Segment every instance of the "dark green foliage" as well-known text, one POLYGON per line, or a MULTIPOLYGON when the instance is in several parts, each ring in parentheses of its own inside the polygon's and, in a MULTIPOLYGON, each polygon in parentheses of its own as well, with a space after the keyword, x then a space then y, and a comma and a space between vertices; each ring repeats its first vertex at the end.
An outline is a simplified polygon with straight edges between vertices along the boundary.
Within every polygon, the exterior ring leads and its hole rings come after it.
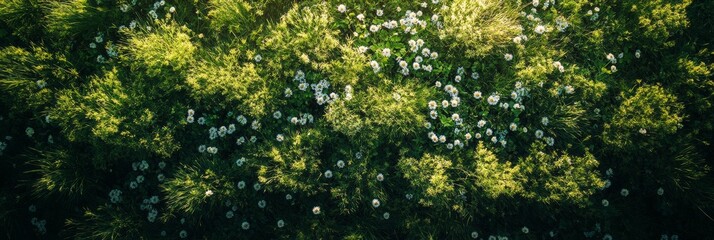
POLYGON ((37 153, 37 159, 30 163, 35 165, 36 169, 31 170, 30 173, 39 175, 32 186, 35 196, 48 198, 52 197, 73 198, 80 198, 89 193, 98 181, 98 177, 95 173, 90 162, 85 161, 87 156, 74 152, 71 153, 60 150, 51 151, 37 153))
POLYGON ((95 210, 84 210, 82 216, 75 219, 68 219, 66 223, 69 228, 73 230, 72 233, 75 233, 70 237, 77 239, 119 239, 130 238, 139 239, 141 235, 140 223, 135 215, 134 217, 130 212, 108 206, 100 206, 95 210))
POLYGON ((663 146, 677 131, 680 128, 683 117, 680 112, 682 107, 675 96, 668 94, 660 86, 644 86, 637 89, 636 93, 632 96, 624 100, 620 106, 615 112, 611 123, 605 125, 604 139, 606 143, 614 148, 643 150, 650 149, 654 150, 659 146, 663 146))
POLYGON ((710 149, 714 139, 714 52, 711 48, 714 2, 685 0, 512 0, 438 0, 410 1, 386 0, 265 0, 153 1, 141 0, 0 0, 0 238, 17 239, 602 239, 706 239, 713 235, 714 195, 713 153, 710 149))
POLYGON ((50 104, 54 103, 54 95, 57 90, 72 87, 77 83, 78 75, 77 71, 73 69, 72 65, 61 53, 53 55, 45 49, 41 47, 33 47, 30 51, 16 47, 8 47, 0 50, 0 63, 4 67, 0 72, 0 88, 7 93, 5 100, 16 112, 24 112, 28 111, 38 113, 50 104))

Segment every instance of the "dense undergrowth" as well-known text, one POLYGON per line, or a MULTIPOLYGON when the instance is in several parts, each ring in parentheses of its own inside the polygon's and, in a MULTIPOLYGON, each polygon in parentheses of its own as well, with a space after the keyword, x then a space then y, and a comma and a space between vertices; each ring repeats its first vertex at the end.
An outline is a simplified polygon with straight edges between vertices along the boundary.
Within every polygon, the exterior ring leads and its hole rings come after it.
POLYGON ((714 163, 711 144, 714 139, 714 95, 711 2, 691 0, 429 0, 417 1, 383 0, 300 1, 274 0, 145 1, 141 0, 1 0, 0 9, 0 234, 7 239, 489 239, 708 239, 714 232, 714 179, 709 167, 714 163))

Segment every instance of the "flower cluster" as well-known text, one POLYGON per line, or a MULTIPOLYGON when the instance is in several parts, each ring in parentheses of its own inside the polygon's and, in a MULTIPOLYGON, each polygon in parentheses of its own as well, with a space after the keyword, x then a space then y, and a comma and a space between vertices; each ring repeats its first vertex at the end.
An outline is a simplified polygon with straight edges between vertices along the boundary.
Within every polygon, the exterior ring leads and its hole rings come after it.
POLYGON ((121 196, 122 192, 121 190, 117 189, 113 189, 109 194, 111 203, 116 204, 121 202, 122 200, 121 196))

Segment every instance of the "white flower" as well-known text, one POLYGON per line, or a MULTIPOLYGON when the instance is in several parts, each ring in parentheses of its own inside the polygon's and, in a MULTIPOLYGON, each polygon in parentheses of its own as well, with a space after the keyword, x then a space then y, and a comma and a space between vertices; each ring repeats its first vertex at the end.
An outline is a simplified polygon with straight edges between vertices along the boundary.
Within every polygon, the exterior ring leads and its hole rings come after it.
POLYGON ((198 151, 201 153, 205 152, 206 151, 206 147, 205 145, 201 145, 198 147, 198 151))
POLYGON ((259 208, 265 208, 267 204, 268 203, 264 200, 260 200, 258 203, 259 208))
POLYGON ((244 189, 246 184, 244 181, 239 181, 237 184, 238 189, 244 189))
POLYGON ((483 136, 479 133, 476 133, 475 136, 476 139, 479 139, 483 136))
POLYGON ((204 117, 199 117, 197 121, 199 125, 204 125, 206 121, 206 119, 204 117))
POLYGON ((357 19, 361 21, 364 21, 365 17, 364 14, 360 14, 356 16, 357 19))
POLYGON ((291 194, 286 194, 285 199, 288 200, 292 200, 292 198, 293 198, 291 194))
POLYGON ((543 25, 539 25, 535 27, 534 32, 538 34, 543 34, 546 30, 546 29, 543 25))
POLYGON ((477 124, 477 127, 481 128, 485 126, 487 122, 484 120, 479 120, 477 124))
POLYGON ((427 48, 423 48, 421 52, 421 54, 425 57, 429 57, 431 52, 430 53, 430 49, 427 48))
POLYGON ((207 147, 206 152, 210 153, 211 154, 216 154, 218 150, 217 147, 207 147))
POLYGON ((509 126, 509 129, 512 131, 516 131, 517 129, 517 124, 513 123, 512 122, 509 126))
POLYGON ((541 121, 542 125, 547 126, 549 123, 549 119, 546 117, 542 117, 541 121))
POLYGON ((370 27, 370 31, 374 33, 377 33, 375 32, 379 31, 379 26, 377 25, 371 25, 370 27))
POLYGON ((547 145, 552 146, 554 145, 554 138, 550 137, 547 137, 545 138, 547 145))
POLYGON ((372 205, 374 208, 378 208, 381 204, 379 200, 375 198, 375 199, 372 200, 372 205))
POLYGON ((538 139, 542 138, 544 134, 542 130, 536 130, 535 135, 537 139, 538 137, 538 139))
POLYGON ((437 52, 433 52, 430 54, 430 58, 433 59, 437 59, 439 55, 437 52))
POLYGON ((373 60, 373 61, 370 62, 370 65, 375 73, 379 72, 380 70, 380 68, 379 63, 373 60))
POLYGON ((386 220, 390 218, 390 213, 389 212, 385 212, 383 215, 383 218, 386 220))
POLYGON ((492 129, 488 128, 485 133, 487 136, 491 136, 493 133, 492 129))
POLYGON ((319 206, 314 206, 312 210, 313 214, 317 215, 321 213, 321 210, 319 206))
POLYGON ((244 166, 242 165, 244 164, 246 160, 245 157, 242 157, 238 159, 237 158, 236 162, 235 162, 238 167, 244 166))
POLYGON ((277 223, 278 228, 280 228, 284 227, 285 223, 284 220, 280 219, 282 220, 278 220, 277 223))
POLYGON ((511 61, 513 59, 513 55, 509 53, 510 54, 504 54, 504 59, 507 61, 511 61))
POLYGON ((478 232, 474 231, 473 232, 472 231, 470 235, 472 237, 470 238, 477 239, 479 235, 478 232))
POLYGON ((345 166, 345 162, 342 160, 338 160, 336 165, 337 165, 338 168, 344 168, 345 166))
POLYGON ((573 89, 575 88, 569 85, 568 85, 564 87, 566 93, 569 94, 573 94, 575 90, 573 89))
POLYGON ((605 240, 611 240, 613 239, 611 235, 609 234, 605 234, 602 239, 605 240))
POLYGON ((446 142, 446 137, 444 135, 440 135, 442 136, 439 136, 439 142, 443 143, 446 142))
POLYGON ((638 48, 635 52, 635 56, 636 58, 640 58, 641 56, 641 52, 638 48))
POLYGON ((432 101, 434 100, 430 101, 429 100, 428 107, 430 110, 434 110, 436 109, 438 105, 437 105, 436 101, 432 101))
POLYGON ((245 221, 241 224, 241 228, 245 230, 248 230, 250 228, 250 224, 246 221, 245 221))
POLYGON ((32 137, 33 136, 35 132, 33 128, 31 127, 27 127, 25 130, 25 132, 28 137, 32 137))
POLYGON ((384 175, 381 173, 380 172, 377 176, 377 180, 381 182, 384 180, 384 175))
POLYGON ((188 233, 187 232, 186 230, 181 230, 179 234, 180 238, 186 238, 188 233))
POLYGON ((439 141, 439 138, 432 132, 433 135, 430 136, 431 140, 435 143, 439 141))
POLYGON ((621 189, 620 193, 623 197, 627 197, 629 194, 629 190, 624 188, 622 189, 621 189))
POLYGON ((324 174, 326 178, 332 178, 333 174, 331 170, 326 170, 324 174))
POLYGON ((611 186, 611 182, 610 180, 606 180, 605 179, 604 184, 602 188, 603 189, 609 188, 611 186))
POLYGON ((449 84, 445 86, 444 89, 445 92, 450 93, 456 88, 452 87, 454 86, 449 84))
POLYGON ((278 142, 282 142, 284 139, 284 135, 282 134, 278 134, 276 135, 276 139, 278 142))
POLYGON ((498 140, 496 136, 493 136, 491 139, 491 140, 494 144, 498 142, 498 140))
POLYGON ((425 42, 421 39, 417 39, 416 42, 415 41, 417 47, 422 47, 425 42))
POLYGON ((487 100, 490 105, 496 105, 500 99, 500 96, 496 95, 493 95, 489 96, 487 100))
POLYGON ((238 121, 241 125, 245 125, 247 123, 247 119, 242 115, 240 115, 236 117, 236 121, 238 121))
POLYGON ((609 53, 606 56, 606 57, 612 64, 616 64, 617 62, 617 60, 615 56, 613 55, 615 54, 609 53))
POLYGON ((259 191, 261 188, 261 187, 260 183, 255 183, 253 186, 253 187, 255 191, 259 191))
POLYGON ((481 99, 482 97, 482 93, 480 91, 476 91, 473 93, 473 97, 476 99, 481 99))
POLYGON ((386 48, 382 49, 382 55, 386 57, 390 57, 391 55, 391 50, 389 48, 386 48))
POLYGON ((525 226, 521 229, 523 233, 528 234, 529 233, 529 229, 525 226))
POLYGON ((254 58, 254 59, 256 62, 260 62, 262 60, 262 56, 259 54, 257 54, 254 58))
POLYGON ((460 119, 460 117, 457 113, 453 113, 451 117, 453 121, 458 121, 456 120, 460 119))
POLYGON ((236 140, 236 144, 239 145, 243 145, 241 144, 245 143, 245 137, 242 136, 236 140))
POLYGON ((359 46, 358 48, 358 52, 361 53, 366 53, 368 49, 368 47, 364 46, 359 46))
POLYGON ((660 187, 660 188, 657 189, 657 195, 662 196, 664 193, 664 189, 660 187))
POLYGON ((337 8, 338 12, 343 13, 347 12, 345 11, 347 10, 345 5, 344 4, 340 4, 337 8))
POLYGON ((208 190, 205 192, 205 196, 208 197, 212 196, 214 193, 212 190, 208 190))
POLYGON ((609 206, 609 201, 607 199, 603 199, 601 202, 602 205, 606 207, 609 206))
POLYGON ((513 42, 516 44, 520 44, 522 40, 523 39, 519 36, 517 36, 513 38, 513 42))
POLYGON ((643 128, 640 128, 639 131, 640 134, 646 134, 647 132, 647 130, 643 128))
POLYGON ((377 11, 376 9, 376 15, 378 16, 382 16, 384 12, 383 11, 382 9, 378 9, 377 11))
POLYGON ((614 65, 613 64, 610 68, 611 72, 613 73, 617 72, 617 67, 614 65))

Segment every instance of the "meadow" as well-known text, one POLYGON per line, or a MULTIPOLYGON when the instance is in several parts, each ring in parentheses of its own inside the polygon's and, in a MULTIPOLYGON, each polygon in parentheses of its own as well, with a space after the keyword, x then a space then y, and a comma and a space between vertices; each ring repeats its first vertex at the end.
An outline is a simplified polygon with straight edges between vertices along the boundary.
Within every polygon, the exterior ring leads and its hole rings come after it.
POLYGON ((714 234, 714 147, 714 48, 714 1, 700 0, 140 0, 0 0, 0 239, 472 239, 495 240, 548 239, 710 239, 714 234))

